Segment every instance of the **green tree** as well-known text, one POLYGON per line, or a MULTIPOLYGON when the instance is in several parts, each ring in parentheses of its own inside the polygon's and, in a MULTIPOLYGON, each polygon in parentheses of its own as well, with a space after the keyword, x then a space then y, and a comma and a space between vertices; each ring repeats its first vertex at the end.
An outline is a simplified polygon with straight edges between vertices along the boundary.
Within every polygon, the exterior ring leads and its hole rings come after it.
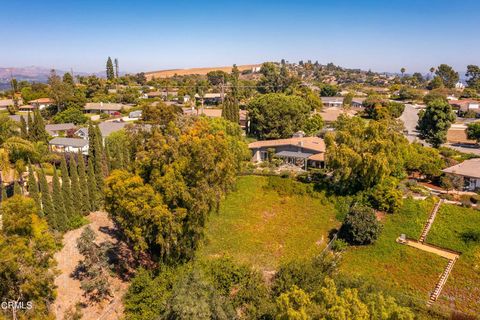
POLYGON ((282 94, 266 94, 254 99, 248 104, 247 109, 249 113, 249 118, 251 122, 251 132, 261 139, 268 139, 289 138, 296 132, 302 129, 310 115, 310 106, 301 97, 295 96, 289 96, 282 94))
POLYGON ((459 75, 451 66, 444 64, 440 64, 442 65, 438 66, 436 71, 435 72, 436 76, 438 76, 442 81, 446 88, 454 88, 456 83, 459 81, 459 75))
POLYGON ((474 140, 478 143, 480 143, 480 123, 478 122, 474 122, 469 124, 468 124, 466 131, 468 139, 474 140))
POLYGON ((75 85, 73 77, 71 73, 67 72, 63 75, 63 80, 62 78, 63 83, 69 86, 70 86, 74 87, 75 85))
POLYGON ((90 298, 95 301, 101 301, 106 297, 112 295, 109 280, 109 268, 107 254, 109 247, 104 244, 100 244, 95 243, 96 237, 95 233, 88 225, 77 240, 77 247, 84 258, 76 269, 81 270, 79 277, 81 280, 81 287, 90 298))
POLYGON ((55 213, 54 205, 53 205, 47 180, 43 168, 40 169, 39 177, 40 193, 41 191, 42 208, 43 214, 46 218, 50 228, 55 229, 58 227, 58 224, 55 213))
POLYGON ((419 113, 419 119, 417 127, 421 138, 424 139, 433 146, 437 147, 446 142, 447 131, 455 120, 455 115, 449 103, 443 100, 434 100, 427 105, 427 108, 419 113))
POLYGON ((54 208, 55 220, 57 224, 56 229, 60 231, 64 231, 68 229, 69 224, 66 212, 65 203, 62 195, 62 191, 56 168, 54 167, 53 173, 52 186, 52 200, 54 208))
POLYGON ((465 75, 467 77, 468 77, 467 81, 468 88, 475 89, 478 93, 480 90, 480 67, 477 65, 468 65, 467 67, 467 71, 465 75))
POLYGON ((33 122, 31 128, 29 128, 29 136, 30 140, 37 142, 48 142, 49 135, 48 134, 45 128, 45 124, 42 116, 39 110, 37 108, 33 113, 34 117, 33 118, 33 122))
POLYGON ((38 184, 35 178, 35 176, 31 164, 29 164, 28 167, 28 179, 27 183, 29 195, 35 202, 37 206, 39 214, 41 214, 41 202, 39 192, 38 184))
POLYGON ((403 66, 400 71, 401 71, 402 77, 404 77, 404 74, 406 70, 403 66))
POLYGON ((239 80, 239 70, 235 64, 232 69, 230 80, 231 84, 230 86, 230 90, 227 95, 222 111, 222 117, 226 119, 235 123, 239 123, 239 90, 238 86, 239 80))
POLYGON ((86 166, 83 156, 80 152, 78 155, 78 176, 80 191, 81 197, 83 200, 81 208, 82 213, 86 214, 90 212, 92 207, 92 199, 95 199, 95 193, 91 193, 90 187, 90 183, 87 176, 88 176, 86 166))
POLYGON ((73 123, 76 125, 83 124, 87 122, 88 118, 89 117, 85 116, 81 110, 75 107, 72 107, 56 114, 53 118, 53 122, 56 123, 73 123))
POLYGON ((55 275, 52 271, 54 267, 54 254, 57 249, 54 238, 49 231, 47 223, 38 216, 38 209, 33 200, 22 196, 15 196, 2 203, 3 227, 0 233, 0 280, 0 296, 8 300, 31 301, 33 309, 29 310, 17 310, 17 319, 46 319, 51 317, 48 310, 55 299, 54 280, 55 275))
POLYGON ((63 199, 66 216, 68 220, 70 228, 72 225, 72 223, 75 218, 76 214, 74 207, 76 197, 73 197, 71 183, 69 174, 66 162, 65 157, 62 156, 60 170, 61 168, 61 182, 62 180, 61 187, 62 199, 63 199))
POLYGON ((372 208, 360 205, 356 205, 351 208, 344 220, 340 230, 340 237, 353 245, 364 245, 373 243, 379 236, 382 228, 376 217, 375 212, 372 208))
MULTIPOLYGON (((83 193, 80 187, 80 184, 78 176, 77 165, 74 157, 72 155, 69 159, 69 168, 70 188, 72 208, 73 212, 78 215, 82 214, 89 211, 89 203, 85 204, 86 201, 83 195, 83 193)), ((63 170, 62 172, 62 178, 63 176, 63 170)))
POLYGON ((24 139, 28 139, 28 133, 27 124, 25 119, 22 114, 22 116, 20 116, 20 137, 24 139))
POLYGON ((337 86, 328 84, 323 84, 320 89, 320 96, 325 97, 333 97, 337 95, 339 91, 339 89, 337 86))
POLYGON ((106 74, 107 80, 111 80, 110 81, 114 80, 115 76, 113 63, 111 58, 109 56, 106 63, 106 74))
POLYGON ((309 136, 317 136, 320 132, 323 127, 324 127, 324 123, 323 119, 320 114, 315 114, 308 118, 305 122, 303 130, 309 136))
POLYGON ((276 320, 307 320, 312 318, 307 314, 307 310, 311 303, 309 295, 302 290, 295 286, 293 286, 290 290, 286 292, 281 294, 276 301, 277 305, 277 309, 276 320))
POLYGON ((13 194, 16 195, 22 195, 22 189, 20 185, 16 179, 14 182, 14 190, 13 194))
POLYGON ((95 211, 99 209, 100 197, 98 193, 98 188, 94 170, 94 166, 91 158, 89 156, 88 163, 88 174, 87 178, 88 186, 88 191, 90 203, 90 209, 91 211, 95 211))
POLYGON ((392 177, 386 179, 381 183, 375 186, 371 191, 369 195, 371 205, 375 208, 379 210, 384 211, 388 213, 396 213, 400 209, 403 204, 403 193, 398 188, 399 180, 392 177))

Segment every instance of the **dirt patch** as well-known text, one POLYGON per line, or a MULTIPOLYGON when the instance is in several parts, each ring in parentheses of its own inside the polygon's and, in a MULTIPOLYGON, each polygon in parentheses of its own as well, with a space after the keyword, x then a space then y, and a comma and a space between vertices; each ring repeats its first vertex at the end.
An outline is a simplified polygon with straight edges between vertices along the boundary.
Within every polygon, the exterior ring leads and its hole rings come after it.
MULTIPOLYGON (((123 314, 122 298, 128 287, 128 283, 115 276, 110 276, 110 282, 113 296, 99 303, 91 302, 88 298, 83 296, 84 292, 80 287, 80 281, 73 278, 72 274, 78 264, 83 258, 77 248, 76 243, 86 226, 70 231, 65 234, 63 240, 63 249, 55 254, 55 258, 58 264, 57 268, 60 272, 54 281, 57 288, 57 298, 55 302, 52 306, 52 310, 55 314, 57 319, 63 319, 65 311, 75 307, 76 303, 81 303, 83 307, 82 312, 84 320, 109 320, 120 319, 123 314)), ((97 242, 110 242, 114 245, 124 248, 117 240, 114 235, 115 228, 112 222, 108 217, 106 212, 93 212, 87 217, 90 223, 88 224, 97 235, 97 242)))

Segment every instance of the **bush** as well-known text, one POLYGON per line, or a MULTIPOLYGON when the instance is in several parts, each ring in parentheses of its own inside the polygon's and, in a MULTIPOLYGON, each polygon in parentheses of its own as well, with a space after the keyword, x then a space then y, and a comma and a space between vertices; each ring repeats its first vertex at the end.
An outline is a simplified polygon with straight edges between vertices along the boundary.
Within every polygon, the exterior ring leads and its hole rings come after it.
POLYGON ((345 240, 341 239, 337 239, 332 243, 331 250, 335 252, 340 252, 344 251, 348 247, 348 243, 345 240))
POLYGON ((447 200, 452 201, 454 200, 454 196, 453 194, 443 193, 444 194, 440 194, 439 196, 442 200, 443 199, 447 200))
POLYGON ((106 113, 101 113, 100 115, 100 119, 104 120, 110 118, 110 116, 106 113))
POLYGON ((264 188, 277 191, 280 195, 284 196, 301 195, 313 195, 314 191, 313 190, 313 186, 309 184, 305 184, 286 177, 271 176, 268 179, 267 185, 264 188))
POLYGON ((355 245, 363 245, 372 243, 377 239, 381 232, 382 227, 376 218, 375 212, 372 208, 365 206, 355 205, 346 216, 340 231, 340 237, 349 243, 355 245))
POLYGON ((393 178, 389 178, 374 187, 369 196, 369 201, 373 207, 379 210, 384 211, 390 213, 394 213, 398 211, 403 204, 402 192, 397 188, 398 180, 393 178))

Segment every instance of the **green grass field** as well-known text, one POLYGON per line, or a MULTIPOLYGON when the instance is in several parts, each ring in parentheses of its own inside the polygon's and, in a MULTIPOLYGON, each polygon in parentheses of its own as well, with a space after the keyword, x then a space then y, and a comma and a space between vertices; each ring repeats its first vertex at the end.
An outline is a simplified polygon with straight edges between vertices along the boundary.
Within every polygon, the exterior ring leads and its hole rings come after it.
POLYGON ((282 261, 310 257, 321 252, 328 242, 328 234, 331 229, 338 227, 340 223, 335 218, 335 209, 324 197, 314 198, 304 195, 280 196, 275 190, 268 190, 264 188, 268 181, 268 177, 252 176, 239 177, 235 192, 230 193, 222 203, 219 213, 211 213, 206 229, 206 240, 199 252, 200 258, 205 258, 226 255, 242 263, 247 263, 261 270, 274 270, 282 261))
POLYGON ((417 201, 407 198, 403 207, 399 213, 385 216, 384 227, 381 235, 374 245, 366 246, 350 247, 344 254, 340 269, 341 273, 351 277, 360 277, 383 288, 396 292, 402 295, 409 296, 419 301, 427 301, 429 293, 434 287, 439 276, 447 264, 447 260, 435 255, 396 243, 396 238, 403 233, 412 238, 418 238, 434 204, 433 200, 417 201))
POLYGON ((440 303, 450 306, 454 306, 458 309, 467 312, 480 314, 480 273, 473 270, 473 254, 476 250, 480 250, 480 242, 468 241, 468 234, 471 233, 480 235, 480 211, 453 205, 442 205, 433 225, 427 237, 427 242, 443 247, 462 252, 462 254, 456 263, 440 298, 440 303))

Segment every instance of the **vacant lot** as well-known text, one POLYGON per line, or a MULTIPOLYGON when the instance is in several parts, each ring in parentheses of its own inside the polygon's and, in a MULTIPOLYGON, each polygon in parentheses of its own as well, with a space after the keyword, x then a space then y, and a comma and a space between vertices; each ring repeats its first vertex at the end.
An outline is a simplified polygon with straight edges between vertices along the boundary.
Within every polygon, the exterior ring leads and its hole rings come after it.
POLYGON ((229 195, 222 204, 219 213, 212 213, 206 229, 206 242, 199 252, 200 257, 214 257, 222 255, 227 255, 242 263, 248 263, 261 270, 266 271, 274 270, 282 261, 312 256, 319 253, 327 244, 329 231, 340 224, 335 218, 335 211, 333 205, 329 204, 324 197, 314 198, 307 195, 280 195, 277 191, 264 189, 269 178, 256 176, 240 177, 237 183, 237 190, 229 195))
POLYGON ((426 242, 463 252, 456 264, 440 298, 440 303, 456 308, 462 311, 476 314, 480 314, 480 272, 474 270, 473 255, 476 250, 480 250, 480 211, 453 205, 442 205, 442 206, 430 231, 426 242))
POLYGON ((412 238, 418 238, 433 206, 433 200, 417 201, 407 198, 403 207, 399 213, 385 216, 383 233, 374 245, 367 246, 351 247, 344 253, 340 271, 347 276, 363 278, 372 283, 384 288, 415 299, 419 301, 427 301, 430 293, 434 288, 439 276, 447 264, 447 260, 435 255, 396 243, 396 238, 403 233, 412 238))

